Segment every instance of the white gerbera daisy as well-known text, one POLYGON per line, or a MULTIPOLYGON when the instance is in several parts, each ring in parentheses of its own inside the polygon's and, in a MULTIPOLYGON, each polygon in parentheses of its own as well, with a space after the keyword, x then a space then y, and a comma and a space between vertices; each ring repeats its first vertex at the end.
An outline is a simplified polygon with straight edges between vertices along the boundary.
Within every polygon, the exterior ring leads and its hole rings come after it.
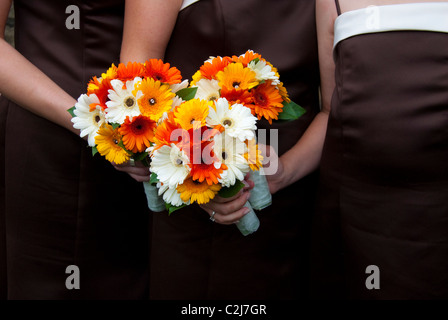
POLYGON ((187 80, 185 80, 178 84, 174 84, 170 85, 170 88, 173 93, 177 93, 179 91, 188 87, 189 83, 189 81, 187 80))
POLYGON ((95 93, 89 96, 83 93, 78 99, 77 103, 75 104, 75 108, 74 112, 75 116, 71 120, 74 124, 74 128, 81 130, 80 135, 82 137, 88 136, 88 142, 89 146, 94 147, 95 145, 95 138, 99 129, 105 121, 105 117, 103 112, 99 104, 99 100, 95 93), (90 104, 96 104, 96 110, 90 111, 90 104))
POLYGON ((214 153, 221 163, 224 163, 228 169, 223 171, 219 180, 219 181, 223 186, 228 187, 234 185, 237 180, 243 181, 245 173, 249 172, 250 168, 244 156, 247 151, 247 147, 245 143, 239 140, 224 134, 215 135, 214 142, 214 153))
POLYGON ((168 185, 164 185, 159 182, 157 185, 158 189, 159 188, 158 192, 159 196, 163 194, 163 199, 165 202, 170 204, 174 206, 180 206, 184 204, 190 204, 190 199, 188 202, 184 202, 181 198, 179 193, 178 193, 176 188, 169 188, 168 185))
POLYGON ((257 118, 252 115, 250 109, 240 104, 234 104, 230 107, 226 98, 219 98, 216 102, 215 107, 210 107, 208 116, 206 120, 207 125, 211 127, 221 124, 225 129, 225 133, 234 138, 238 138, 242 141, 253 139, 255 135, 254 130, 256 130, 256 122, 257 118))
POLYGON ((211 101, 217 100, 219 98, 220 94, 219 90, 221 89, 218 81, 214 79, 210 80, 206 79, 202 79, 198 81, 194 87, 198 87, 195 97, 202 100, 211 101))
POLYGON ((257 81, 263 81, 270 80, 272 81, 272 85, 278 85, 280 82, 278 77, 272 69, 272 67, 262 60, 258 60, 260 61, 252 61, 248 64, 248 68, 255 72, 257 81))
POLYGON ((163 146, 159 149, 154 151, 150 167, 151 171, 157 174, 159 181, 171 188, 176 188, 178 184, 183 183, 190 171, 189 160, 186 154, 178 148, 175 144, 171 144, 171 146, 163 146))
POLYGON ((141 114, 137 100, 139 99, 133 93, 136 84, 142 80, 141 78, 137 77, 133 80, 127 81, 125 87, 123 82, 119 80, 115 79, 111 81, 111 85, 114 89, 109 91, 108 97, 111 101, 106 102, 107 107, 106 112, 106 120, 110 123, 114 123, 123 124, 124 120, 128 117, 132 118, 141 114))

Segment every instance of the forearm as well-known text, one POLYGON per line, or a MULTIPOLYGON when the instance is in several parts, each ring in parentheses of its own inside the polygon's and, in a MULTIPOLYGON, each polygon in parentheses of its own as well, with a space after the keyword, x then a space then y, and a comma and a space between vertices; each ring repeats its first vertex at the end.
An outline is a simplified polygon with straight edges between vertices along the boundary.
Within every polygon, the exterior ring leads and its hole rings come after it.
POLYGON ((79 135, 79 130, 74 129, 70 120, 72 116, 66 111, 75 104, 76 100, 63 90, 55 83, 11 46, 4 40, 0 38, 0 71, 0 92, 9 99, 26 109, 79 135))
POLYGON ((319 113, 312 122, 301 138, 292 148, 282 155, 280 159, 283 165, 283 176, 284 186, 289 185, 299 180, 305 176, 316 170, 319 165, 321 158, 323 146, 325 138, 328 119, 328 111, 324 110, 319 113))
POLYGON ((182 0, 127 0, 125 6, 125 20, 120 60, 125 63, 130 61, 137 62, 144 62, 149 59, 163 59, 166 47, 168 43, 178 15, 179 10, 182 4, 182 0))

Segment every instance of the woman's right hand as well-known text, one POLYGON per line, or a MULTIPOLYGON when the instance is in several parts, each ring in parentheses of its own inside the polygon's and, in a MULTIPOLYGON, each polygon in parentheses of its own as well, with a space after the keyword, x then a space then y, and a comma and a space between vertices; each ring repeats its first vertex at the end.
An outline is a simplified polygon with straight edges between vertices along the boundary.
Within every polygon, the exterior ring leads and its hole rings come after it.
POLYGON ((149 168, 143 165, 140 161, 136 161, 135 163, 128 162, 123 164, 118 165, 113 163, 112 164, 116 170, 127 173, 134 179, 139 182, 146 182, 150 180, 150 173, 149 168))

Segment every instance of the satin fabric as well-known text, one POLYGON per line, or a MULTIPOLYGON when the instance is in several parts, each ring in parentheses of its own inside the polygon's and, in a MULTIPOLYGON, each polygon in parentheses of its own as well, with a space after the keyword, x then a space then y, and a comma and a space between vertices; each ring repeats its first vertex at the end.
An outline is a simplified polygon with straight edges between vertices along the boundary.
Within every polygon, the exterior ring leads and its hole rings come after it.
MULTIPOLYGON (((246 237, 242 236, 235 225, 225 226, 211 222, 207 213, 195 205, 179 210, 170 216, 166 213, 154 213, 154 222, 151 264, 151 299, 294 299, 307 296, 309 231, 316 185, 316 175, 313 174, 274 195, 272 206, 257 213, 261 223, 258 231, 246 237)), ((319 78, 315 22, 315 2, 306 0, 280 1, 238 0, 202 0, 181 11, 166 52, 165 60, 180 69, 184 78, 190 78, 209 56, 240 55, 251 49, 259 53, 279 69, 280 76, 294 101, 306 108, 307 114, 297 121, 276 123, 271 126, 265 121, 261 121, 259 127, 279 130, 279 153, 282 154, 295 144, 319 110, 318 93, 319 78)))
POLYGON ((340 42, 335 49, 336 81, 321 168, 322 186, 319 215, 321 229, 319 249, 327 259, 320 267, 335 277, 329 277, 320 292, 343 294, 350 298, 365 299, 448 299, 448 177, 447 163, 448 159, 448 66, 446 62, 448 58, 447 33, 403 30, 354 36, 340 42), (368 290, 366 268, 371 265, 379 266, 380 274, 380 290, 368 290), (334 275, 329 265, 337 267, 341 274, 334 275), (327 284, 341 285, 328 290, 327 284))
MULTIPOLYGON (((74 134, 9 102, 6 120, 4 124, 5 107, 2 105, 2 138, 5 142, 5 208, 1 225, 5 224, 6 236, 5 248, 7 259, 7 289, 2 284, 2 292, 6 289, 8 299, 145 299, 148 295, 148 268, 150 216, 141 184, 136 182, 126 174, 118 172, 104 159, 98 155, 93 157, 85 141, 74 134), (80 270, 80 290, 68 290, 64 284, 68 276, 65 272, 67 265, 77 265, 80 270)), ((124 1, 71 1, 49 0, 36 3, 25 1, 15 1, 16 25, 15 29, 16 49, 60 86, 75 98, 86 91, 86 84, 92 76, 99 76, 113 63, 119 62, 123 23, 124 1), (80 30, 66 28, 66 8, 70 5, 76 5, 80 10, 80 30)), ((27 86, 27 79, 23 78, 23 85, 27 86)))

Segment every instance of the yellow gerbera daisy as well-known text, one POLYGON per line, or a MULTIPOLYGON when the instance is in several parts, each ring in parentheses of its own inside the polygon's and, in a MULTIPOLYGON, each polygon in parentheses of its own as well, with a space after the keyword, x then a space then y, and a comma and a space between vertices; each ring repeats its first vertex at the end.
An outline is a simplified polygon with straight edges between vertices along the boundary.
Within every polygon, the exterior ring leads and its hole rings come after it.
POLYGON ((216 76, 220 86, 222 87, 239 89, 238 88, 245 90, 251 89, 259 84, 256 78, 256 73, 248 68, 243 67, 242 63, 233 63, 225 67, 223 71, 219 71, 216 76))
POLYGON ((113 63, 110 68, 105 72, 107 73, 102 73, 101 77, 104 79, 116 79, 117 77, 117 68, 113 63))
POLYGON ((286 103, 290 103, 291 102, 291 98, 290 100, 287 90, 284 86, 283 82, 280 82, 277 86, 279 93, 282 98, 286 103))
POLYGON ((192 99, 183 103, 174 110, 175 121, 185 130, 196 129, 206 125, 206 119, 208 115, 209 111, 209 106, 213 104, 205 100, 196 99, 192 99))
POLYGON ((181 199, 185 202, 191 201, 191 203, 197 202, 199 204, 203 204, 207 203, 212 200, 221 188, 221 185, 215 184, 210 185, 205 181, 201 182, 195 181, 190 178, 186 179, 183 184, 177 186, 177 190, 180 195, 181 199))
POLYGON ((113 162, 116 164, 121 164, 129 160, 131 156, 118 144, 122 141, 122 136, 118 133, 118 129, 114 130, 112 126, 108 124, 106 124, 99 129, 98 134, 95 138, 95 142, 97 145, 97 149, 100 154, 105 157, 108 161, 113 162))
POLYGON ((190 84, 190 86, 192 86, 196 85, 198 81, 202 79, 203 77, 201 70, 199 70, 193 75, 192 80, 190 84))
POLYGON ((263 157, 261 153, 261 151, 256 143, 255 139, 251 139, 253 140, 248 140, 246 141, 248 152, 244 154, 244 157, 248 163, 252 171, 256 171, 260 169, 262 166, 263 157))
POLYGON ((139 108, 143 116, 145 116, 156 122, 161 118, 164 113, 170 111, 175 95, 171 90, 169 85, 164 84, 151 78, 143 79, 133 92, 138 98, 139 108))

